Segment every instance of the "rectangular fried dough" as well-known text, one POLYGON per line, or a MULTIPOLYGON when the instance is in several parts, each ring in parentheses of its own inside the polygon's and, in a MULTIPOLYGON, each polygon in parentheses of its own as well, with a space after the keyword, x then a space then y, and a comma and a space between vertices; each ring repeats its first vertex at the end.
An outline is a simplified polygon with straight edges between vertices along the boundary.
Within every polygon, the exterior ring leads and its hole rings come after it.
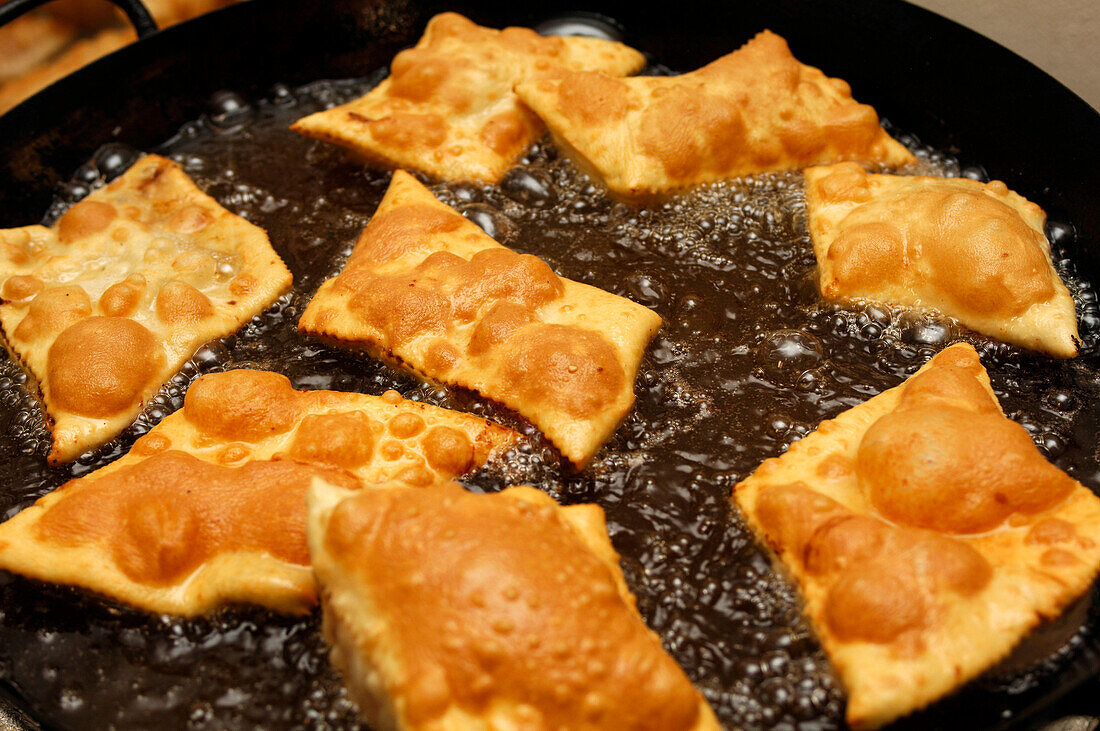
POLYGON ((985 183, 968 179, 870 174, 852 162, 811 168, 804 171, 810 228, 819 271, 818 281, 823 296, 836 301, 868 300, 921 309, 933 308, 982 333, 1016 345, 1064 358, 1076 356, 1079 341, 1074 300, 1053 266, 1044 228, 1046 216, 1040 207, 1012 191, 1001 181, 985 183))
POLYGON ((908 381, 820 424, 815 432, 794 444, 781 457, 770 459, 735 487, 733 497, 758 538, 774 552, 801 589, 807 615, 848 692, 847 719, 854 729, 879 727, 944 696, 1003 659, 1037 624, 1055 617, 1088 590, 1100 566, 1100 498, 1046 461, 1024 429, 1004 416, 973 347, 959 343, 938 354, 908 381))
POLYGON ((517 433, 472 416, 404 399, 394 391, 378 396, 327 391, 296 392, 283 375, 259 371, 237 370, 200 377, 189 389, 183 410, 172 414, 135 443, 128 455, 86 476, 72 480, 0 526, 0 568, 39 580, 81 587, 150 612, 195 616, 232 602, 252 602, 279 611, 306 613, 317 600, 305 537, 306 490, 316 475, 349 489, 387 485, 427 489, 477 468, 517 439, 517 433))
POLYGON ((561 506, 531 487, 513 487, 494 494, 470 494, 455 484, 441 486, 434 495, 407 488, 356 494, 316 479, 309 495, 309 545, 322 590, 325 636, 351 694, 374 729, 659 729, 663 731, 717 731, 720 727, 711 709, 639 616, 607 534, 602 510, 596 505, 561 506))
POLYGON ((620 43, 595 38, 542 36, 527 28, 507 28, 502 31, 481 27, 454 12, 433 16, 417 46, 395 56, 390 77, 358 100, 299 119, 291 128, 307 136, 346 147, 365 159, 389 167, 420 171, 441 179, 497 182, 523 152, 545 132, 541 122, 517 98, 512 86, 523 81, 556 77, 568 71, 597 70, 617 77, 636 72, 645 64, 643 55, 620 43))
POLYGON ((457 212, 443 204, 409 174, 397 170, 386 195, 356 245, 342 273, 322 285, 301 317, 299 330, 342 344, 363 348, 375 356, 394 361, 426 379, 469 389, 512 408, 536 425, 574 466, 584 467, 624 418, 633 404, 633 382, 646 345, 662 324, 659 315, 622 297, 559 277, 542 260, 506 249, 457 212))
POLYGON ((584 171, 602 181, 614 195, 630 200, 646 200, 704 183, 758 173, 796 169, 816 164, 852 160, 895 167, 916 161, 911 153, 882 129, 874 108, 856 102, 846 81, 828 78, 818 69, 802 64, 793 57, 784 38, 764 30, 741 48, 696 71, 672 77, 640 77, 621 79, 594 72, 579 72, 518 84, 515 92, 544 121, 558 143, 584 171))
POLYGON ((8 345, 37 379, 52 426, 53 446, 49 459, 52 463, 67 462, 120 434, 134 419, 144 404, 202 344, 235 332, 291 286, 291 275, 271 246, 265 231, 226 210, 196 187, 175 163, 154 154, 139 159, 124 175, 75 204, 50 228, 37 225, 0 231, 0 322, 8 345))

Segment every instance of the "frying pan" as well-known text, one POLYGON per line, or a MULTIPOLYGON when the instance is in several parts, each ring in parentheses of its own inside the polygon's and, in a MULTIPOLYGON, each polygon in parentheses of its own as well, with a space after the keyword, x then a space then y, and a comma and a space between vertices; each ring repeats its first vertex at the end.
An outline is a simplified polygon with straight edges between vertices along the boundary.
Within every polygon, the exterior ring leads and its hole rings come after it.
MULTIPOLYGON (((690 70, 729 52, 763 27, 785 36, 797 57, 851 83, 856 98, 873 104, 883 118, 933 147, 955 154, 963 165, 977 166, 1043 207, 1057 224, 1051 232, 1069 252, 1086 280, 1100 282, 1100 206, 1096 205, 1100 164, 1100 114, 1040 70, 997 45, 945 19, 905 3, 880 0, 784 0, 740 5, 681 0, 659 12, 620 0, 586 2, 586 10, 619 21, 625 40, 671 70, 690 70)), ((145 26, 146 38, 59 82, 0 117, 0 228, 27 225, 49 208, 75 170, 105 143, 120 141, 139 149, 153 149, 177 132, 181 124, 207 113, 210 97, 220 89, 231 89, 247 98, 263 97, 277 82, 293 86, 319 79, 357 77, 386 66, 397 51, 415 42, 428 18, 440 10, 457 10, 487 27, 534 26, 573 10, 573 3, 520 4, 500 1, 438 3, 407 0, 336 0, 318 4, 295 0, 253 0, 157 33, 145 26)), ((1075 647, 1076 659, 1027 692, 990 695, 975 690, 948 706, 950 715, 924 717, 925 724, 951 722, 969 726, 1026 722, 1079 683, 1094 682, 1100 670, 1100 650, 1087 638, 1075 647)), ((1085 461, 1075 477, 1094 489, 1100 484, 1100 470, 1094 457, 1085 461)), ((36 722, 18 703, 3 702, 18 722, 32 728, 36 722)), ((1087 697, 1081 694, 1066 709, 1086 708, 1087 697)), ((1095 407, 1086 427, 1100 423, 1100 410, 1095 407)), ((13 453, 0 453, 0 460, 18 459, 13 453)))

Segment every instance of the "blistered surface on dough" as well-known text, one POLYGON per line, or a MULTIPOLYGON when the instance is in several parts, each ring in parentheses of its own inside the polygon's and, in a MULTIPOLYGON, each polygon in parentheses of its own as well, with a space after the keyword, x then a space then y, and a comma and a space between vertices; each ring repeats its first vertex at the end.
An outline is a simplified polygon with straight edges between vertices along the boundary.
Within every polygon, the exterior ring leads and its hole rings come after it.
POLYGON ((764 30, 740 49, 690 73, 672 77, 615 78, 592 72, 567 74, 559 78, 525 82, 516 88, 520 97, 545 122, 562 148, 571 152, 581 167, 601 179, 614 194, 631 199, 642 199, 712 181, 763 172, 786 170, 845 160, 900 166, 915 161, 912 155, 881 128, 874 108, 854 101, 846 81, 827 78, 820 70, 802 64, 792 56, 784 38, 764 30))
POLYGON ((302 331, 358 347, 401 364, 429 380, 468 388, 502 403, 529 419, 578 467, 587 463, 627 414, 633 402, 633 381, 646 345, 662 324, 659 315, 624 298, 559 277, 537 257, 518 254, 500 245, 472 223, 438 200, 409 174, 397 170, 386 195, 352 253, 342 273, 324 283, 303 314, 299 326, 302 331))
POLYGON ((1072 297, 1054 269, 1044 231, 1045 212, 998 181, 985 184, 964 178, 901 177, 869 174, 853 163, 805 170, 810 227, 819 268, 819 284, 824 297, 836 300, 871 300, 912 307, 937 309, 979 332, 1016 345, 1062 357, 1076 356, 1078 339, 1076 314, 1072 297))
POLYGON ((357 494, 317 481, 310 495, 309 542, 322 590, 326 639, 334 645, 332 657, 371 725, 409 729, 558 728, 595 729, 718 729, 709 707, 638 615, 607 535, 602 511, 595 505, 560 506, 533 488, 521 487, 484 495, 471 494, 452 483, 430 493, 407 488, 357 494))
POLYGON ((189 389, 183 409, 168 417, 137 441, 126 456, 80 479, 72 480, 0 526, 0 568, 51 582, 80 586, 148 611, 187 615, 201 614, 229 602, 254 602, 281 611, 305 612, 317 600, 305 540, 305 488, 316 474, 346 487, 387 485, 427 487, 473 470, 516 439, 516 433, 471 416, 407 400, 392 390, 381 396, 325 391, 295 392, 286 376, 262 371, 237 370, 200 377, 189 389))
POLYGON ((32 226, 0 231, 0 321, 8 342, 38 380, 53 427, 52 462, 65 462, 107 441, 130 424, 146 400, 204 343, 234 332, 290 286, 292 278, 261 229, 234 215, 200 191, 172 161, 149 154, 116 180, 77 203, 51 228, 32 226))
POLYGON ((754 531, 774 551, 801 587, 808 615, 848 691, 848 721, 855 727, 879 726, 943 696, 999 661, 1038 623, 1053 618, 1088 589, 1100 565, 1100 498, 1044 460, 1025 430, 1002 414, 974 348, 960 343, 941 352, 909 380, 820 425, 815 433, 792 445, 784 456, 767 461, 735 488, 734 497, 754 531))
POLYGON ((300 119, 292 128, 302 134, 346 147, 370 160, 389 166, 421 171, 445 180, 499 181, 515 160, 544 132, 541 122, 517 98, 512 86, 523 81, 560 77, 568 71, 598 70, 618 77, 641 70, 645 60, 640 53, 622 44, 595 38, 542 36, 527 28, 507 28, 501 31, 480 27, 456 13, 443 13, 432 18, 416 47, 399 53, 393 60, 390 77, 359 100, 300 119))

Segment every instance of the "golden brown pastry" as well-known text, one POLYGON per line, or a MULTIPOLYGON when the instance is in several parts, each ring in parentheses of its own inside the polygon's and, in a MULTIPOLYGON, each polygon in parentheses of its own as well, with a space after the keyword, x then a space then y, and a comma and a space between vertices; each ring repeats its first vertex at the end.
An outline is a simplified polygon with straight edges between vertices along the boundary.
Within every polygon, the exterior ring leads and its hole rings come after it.
POLYGON ((616 76, 635 73, 645 65, 642 54, 620 43, 585 37, 544 37, 527 28, 507 28, 501 31, 480 27, 460 15, 449 12, 432 17, 418 45, 395 56, 389 77, 359 100, 300 119, 291 127, 304 135, 346 147, 371 162, 423 172, 441 179, 497 182, 527 148, 544 133, 540 121, 517 98, 512 87, 522 81, 557 77, 569 71, 598 70, 616 76))
POLYGON ((83 587, 147 611, 193 616, 230 602, 253 602, 281 611, 304 612, 317 601, 305 537, 305 490, 317 474, 348 489, 379 485, 424 487, 454 478, 478 467, 518 438, 514 432, 471 416, 403 399, 395 390, 378 396, 326 391, 296 392, 283 375, 260 371, 238 370, 200 377, 188 390, 184 407, 140 438, 126 456, 80 479, 72 480, 0 526, 0 568, 41 580, 83 587))
POLYGON ((231 333, 269 306, 291 283, 291 275, 272 248, 264 231, 221 207, 216 201, 200 191, 174 162, 149 154, 118 179, 73 206, 51 229, 38 225, 0 231, 0 323, 10 346, 37 379, 52 424, 53 442, 50 462, 66 462, 116 436, 133 421, 144 403, 202 344, 231 333))
POLYGON ((571 154, 583 171, 603 181, 613 194, 629 199, 645 199, 704 183, 756 173, 794 169, 848 159, 896 167, 916 161, 910 152, 882 129, 874 108, 854 101, 847 83, 796 61, 783 38, 764 30, 738 50, 698 70, 678 76, 617 79, 601 73, 572 73, 549 79, 527 81, 516 86, 517 95, 546 123, 559 146, 571 154))
POLYGON ((805 175, 811 234, 819 269, 819 286, 826 299, 844 300, 864 299, 911 307, 936 309, 977 331, 1010 343, 1060 357, 1075 357, 1079 341, 1073 299, 1051 264, 1050 247, 1044 233, 1045 213, 998 181, 986 184, 963 178, 904 177, 870 174, 852 163, 807 169, 805 175))
POLYGON ((937 355, 909 380, 824 423, 780 457, 768 460, 735 488, 734 497, 753 530, 774 551, 802 589, 807 614, 848 692, 848 722, 857 729, 878 727, 938 699, 1001 660, 1036 625, 1055 616, 1088 589, 1100 566, 1100 498, 1043 459, 1025 429, 1003 416, 974 348, 958 343, 937 355))
POLYGON ((322 595, 325 637, 332 646, 332 659, 373 729, 648 729, 664 731, 720 729, 711 709, 638 615, 607 535, 602 510, 596 505, 557 506, 548 496, 528 487, 514 487, 497 494, 475 495, 452 483, 430 493, 405 488, 354 493, 316 479, 309 495, 309 544, 322 595))
POLYGON ((406 173, 396 170, 389 189, 340 274, 323 284, 300 319, 299 330, 343 344, 359 347, 436 382, 463 387, 505 404, 531 421, 579 468, 586 464, 627 414, 633 402, 633 381, 646 345, 662 324, 659 315, 622 297, 559 277, 541 260, 503 247, 454 210, 436 200, 431 192, 406 173))

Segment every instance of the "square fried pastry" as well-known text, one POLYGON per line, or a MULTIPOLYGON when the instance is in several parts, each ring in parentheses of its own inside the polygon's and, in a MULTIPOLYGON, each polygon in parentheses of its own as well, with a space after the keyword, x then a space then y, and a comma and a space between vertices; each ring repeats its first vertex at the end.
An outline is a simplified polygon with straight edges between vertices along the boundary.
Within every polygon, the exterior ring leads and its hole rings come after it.
POLYGON ((847 82, 826 77, 820 70, 800 63, 790 51, 784 38, 764 30, 739 49, 693 72, 677 76, 622 79, 594 72, 574 72, 555 78, 528 81, 516 86, 517 95, 545 122, 560 147, 571 154, 582 170, 603 182, 613 194, 626 199, 644 200, 704 183, 758 173, 793 169, 850 159, 896 167, 916 161, 912 154, 883 130, 873 107, 855 102, 847 82))
POLYGON ((819 273, 819 285, 824 298, 846 301, 862 299, 909 307, 936 309, 976 331, 1009 343, 1064 358, 1076 356, 1079 340, 1073 299, 1052 265, 1049 243, 1044 232, 1045 214, 1040 207, 1008 189, 1002 182, 983 183, 963 178, 909 177, 869 174, 854 163, 806 169, 805 178, 810 227, 819 273))
POLYGON ((1057 616, 1088 589, 1100 566, 1100 498, 1049 463, 1040 453, 1026 430, 1003 415, 977 354, 969 344, 957 344, 941 352, 902 385, 886 391, 828 421, 735 487, 734 499, 757 536, 774 551, 801 588, 807 614, 848 692, 847 720, 854 728, 873 728, 911 712, 947 694, 1004 658, 1032 628, 1057 616))
POLYGON ((575 466, 583 467, 618 426, 633 404, 633 382, 646 345, 662 324, 659 315, 627 299, 558 276, 535 256, 518 254, 496 242, 473 223, 439 201, 411 175, 396 170, 387 193, 357 243, 342 273, 322 285, 299 320, 299 330, 342 344, 364 348, 373 355, 394 362, 431 381, 470 389, 513 409, 534 423, 575 466))
POLYGON ((481 27, 452 11, 432 17, 416 47, 400 52, 393 60, 390 77, 361 98, 344 105, 310 115, 293 124, 292 129, 307 136, 346 147, 371 162, 423 172, 440 179, 496 182, 544 131, 541 121, 517 99, 512 87, 522 81, 557 77, 569 71, 596 70, 615 76, 635 73, 644 66, 644 56, 623 44, 595 38, 542 36, 527 28, 507 28, 502 31, 481 27))
POLYGON ((261 312, 291 286, 291 275, 273 249, 264 231, 221 207, 215 200, 201 192, 173 161, 148 154, 121 177, 72 206, 51 229, 37 225, 0 231, 0 322, 9 346, 37 380, 52 427, 53 447, 49 458, 52 463, 67 462, 117 435, 133 421, 144 403, 204 343, 230 334, 261 312))
POLYGON ((322 596, 324 636, 332 647, 332 659, 372 729, 651 729, 664 731, 720 729, 711 709, 639 616, 609 539, 602 510, 596 505, 558 506, 550 497, 530 487, 513 487, 496 494, 473 494, 452 483, 430 493, 405 488, 355 493, 317 479, 309 494, 308 541, 322 596))
POLYGON ((480 466, 519 437, 516 433, 473 416, 403 399, 395 390, 379 396, 327 391, 295 391, 285 376, 261 371, 237 370, 200 377, 189 389, 184 406, 140 438, 126 456, 86 476, 68 482, 0 526, 0 568, 44 581, 82 587, 147 611, 194 616, 230 602, 252 602, 280 611, 305 612, 317 601, 306 542, 306 489, 317 474, 346 488, 397 485, 422 487, 451 479, 480 466))

